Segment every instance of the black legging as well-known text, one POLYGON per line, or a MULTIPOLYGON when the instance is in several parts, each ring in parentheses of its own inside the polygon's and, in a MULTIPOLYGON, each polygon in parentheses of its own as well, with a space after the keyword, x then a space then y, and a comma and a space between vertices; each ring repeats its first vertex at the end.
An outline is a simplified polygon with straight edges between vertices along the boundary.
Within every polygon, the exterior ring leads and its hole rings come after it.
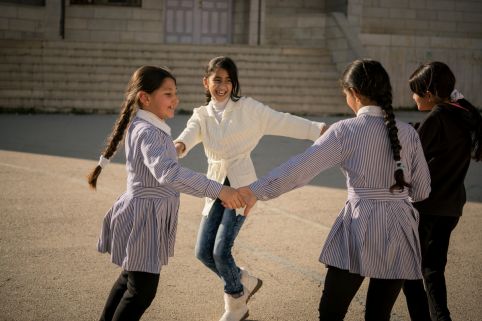
POLYGON ((123 271, 113 286, 110 293, 99 321, 135 321, 139 320, 147 308, 148 308, 155 297, 159 280, 159 274, 155 274, 143 272, 135 272, 123 271))
MULTIPOLYGON (((319 305, 320 321, 339 321, 343 320, 350 304, 353 298, 363 282, 364 277, 357 274, 350 273, 349 271, 330 266, 325 279, 325 283, 322 296, 319 305)), ((369 284, 366 302, 365 317, 365 321, 389 321, 391 311, 401 289, 404 281, 397 279, 379 279, 371 278, 369 284)))
POLYGON ((458 224, 459 217, 431 215, 420 215, 419 230, 422 259, 422 271, 427 292, 425 292, 422 280, 414 281, 409 281, 404 284, 404 291, 410 315, 412 321, 451 321, 450 314, 447 303, 447 292, 445 278, 445 270, 451 233, 458 224))

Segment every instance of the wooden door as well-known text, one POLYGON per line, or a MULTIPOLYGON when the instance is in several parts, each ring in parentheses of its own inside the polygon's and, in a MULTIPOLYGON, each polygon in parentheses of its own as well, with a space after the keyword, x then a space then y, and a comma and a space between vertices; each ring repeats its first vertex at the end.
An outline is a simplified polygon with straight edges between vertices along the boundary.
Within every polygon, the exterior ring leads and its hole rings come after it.
POLYGON ((230 43, 231 39, 232 7, 232 0, 165 0, 165 39, 166 43, 179 43, 204 44, 217 43, 219 44, 230 43))

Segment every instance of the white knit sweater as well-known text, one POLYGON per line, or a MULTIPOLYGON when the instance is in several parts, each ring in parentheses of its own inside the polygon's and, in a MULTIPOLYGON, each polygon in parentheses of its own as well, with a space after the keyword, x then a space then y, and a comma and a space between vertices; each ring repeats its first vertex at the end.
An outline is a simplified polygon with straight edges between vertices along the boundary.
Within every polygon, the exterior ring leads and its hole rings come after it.
MULTIPOLYGON (((248 185, 258 179, 250 155, 263 135, 274 135, 302 139, 316 140, 325 124, 312 121, 286 113, 279 112, 249 97, 242 97, 236 102, 229 100, 226 106, 221 122, 216 119, 213 108, 212 103, 195 109, 184 130, 174 142, 181 142, 185 144, 186 149, 180 157, 183 157, 196 145, 202 141, 208 161, 207 177, 221 183, 228 177, 231 186, 235 188, 248 185)), ((214 201, 206 197, 206 202, 203 211, 203 215, 207 215, 214 201)))

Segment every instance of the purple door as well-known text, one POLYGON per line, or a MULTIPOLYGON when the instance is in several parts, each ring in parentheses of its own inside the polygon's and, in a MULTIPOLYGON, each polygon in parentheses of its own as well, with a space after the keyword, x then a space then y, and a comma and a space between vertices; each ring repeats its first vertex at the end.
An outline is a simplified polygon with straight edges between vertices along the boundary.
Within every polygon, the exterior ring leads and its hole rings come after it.
POLYGON ((231 42, 231 24, 232 0, 165 0, 165 39, 166 43, 206 44, 214 43, 222 44, 231 42))

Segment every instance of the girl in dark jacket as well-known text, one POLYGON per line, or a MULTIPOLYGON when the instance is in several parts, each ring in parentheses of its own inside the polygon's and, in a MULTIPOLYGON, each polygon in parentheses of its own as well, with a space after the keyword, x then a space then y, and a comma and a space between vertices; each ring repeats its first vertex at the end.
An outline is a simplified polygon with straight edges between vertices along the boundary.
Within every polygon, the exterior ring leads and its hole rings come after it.
POLYGON ((462 213, 466 198, 464 180, 468 170, 471 158, 479 162, 482 158, 482 119, 478 110, 455 89, 455 76, 447 65, 441 62, 431 62, 419 66, 411 76, 409 82, 413 97, 420 111, 430 111, 425 119, 417 128, 430 172, 431 180, 431 192, 429 198, 414 204, 420 214, 419 231, 422 255, 422 269, 425 285, 419 280, 405 282, 404 291, 412 321, 451 321, 450 313, 447 304, 447 294, 444 274, 450 237, 451 233, 456 226, 462 213))

